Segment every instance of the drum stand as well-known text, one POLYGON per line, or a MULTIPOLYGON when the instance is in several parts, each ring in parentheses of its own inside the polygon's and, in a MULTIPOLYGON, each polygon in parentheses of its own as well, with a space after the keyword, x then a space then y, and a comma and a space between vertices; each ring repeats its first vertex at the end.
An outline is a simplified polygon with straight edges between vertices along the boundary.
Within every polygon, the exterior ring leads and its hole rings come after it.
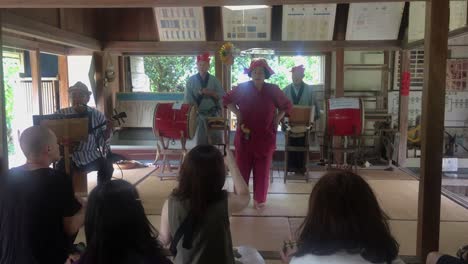
POLYGON ((338 169, 345 169, 357 172, 357 156, 360 151, 361 140, 361 136, 359 135, 339 136, 335 136, 333 132, 333 127, 328 135, 326 135, 327 141, 328 141, 327 146, 327 157, 328 155, 327 161, 328 165, 327 166, 327 170, 338 169), (332 165, 336 159, 335 153, 344 153, 344 159, 343 164, 338 164, 338 160, 334 169, 332 165), (334 146, 333 141, 334 137, 338 138, 342 141, 339 146, 334 146), (353 156, 351 164, 347 164, 347 154, 352 152, 353 156), (350 138, 353 144, 348 144, 349 140, 350 138))
MULTIPOLYGON (((290 126, 286 124, 285 139, 284 162, 285 162, 284 167, 284 183, 286 183, 287 179, 292 179, 297 180, 297 177, 292 177, 288 175, 289 168, 288 166, 289 152, 304 152, 304 163, 305 169, 304 173, 303 178, 307 183, 309 179, 309 168, 308 164, 309 160, 310 144, 310 136, 313 125, 306 127, 304 125, 304 131, 298 132, 293 132, 290 126), (303 146, 290 146, 290 137, 302 137, 303 135, 305 143, 303 146)), ((270 181, 272 181, 272 177, 270 177, 270 181)))
POLYGON ((184 158, 187 152, 186 145, 186 139, 184 136, 184 132, 180 130, 181 136, 180 140, 182 149, 168 149, 172 139, 174 142, 174 139, 167 138, 160 136, 159 132, 160 131, 156 130, 156 134, 160 140, 157 144, 157 150, 155 159, 153 164, 158 165, 158 160, 159 162, 162 158, 160 170, 155 174, 161 179, 159 180, 177 179, 179 172, 181 166, 184 158), (178 162, 178 165, 171 164, 171 160, 172 161, 178 162))
POLYGON ((208 144, 216 146, 219 148, 222 148, 224 156, 226 156, 227 152, 226 151, 227 142, 229 142, 229 134, 226 132, 229 131, 229 123, 227 119, 220 117, 208 117, 206 121, 207 122, 204 122, 205 127, 205 131, 207 131, 208 143, 208 144), (212 138, 210 135, 211 130, 212 131, 221 131, 223 132, 224 142, 213 142, 212 138))

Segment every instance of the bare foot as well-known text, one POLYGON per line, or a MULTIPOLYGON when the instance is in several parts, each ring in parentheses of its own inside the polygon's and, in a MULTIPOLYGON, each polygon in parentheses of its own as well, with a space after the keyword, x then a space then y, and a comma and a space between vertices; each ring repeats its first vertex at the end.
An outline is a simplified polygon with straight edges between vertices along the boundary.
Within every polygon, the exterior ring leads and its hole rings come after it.
POLYGON ((265 208, 266 204, 267 203, 260 203, 256 201, 254 201, 254 208, 258 210, 260 210, 264 208, 265 208))

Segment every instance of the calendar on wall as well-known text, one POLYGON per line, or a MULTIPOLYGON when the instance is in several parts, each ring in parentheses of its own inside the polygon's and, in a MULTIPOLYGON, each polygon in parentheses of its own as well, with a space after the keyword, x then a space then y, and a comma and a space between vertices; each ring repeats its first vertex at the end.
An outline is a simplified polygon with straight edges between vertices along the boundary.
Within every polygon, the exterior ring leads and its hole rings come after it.
POLYGON ((266 6, 261 8, 249 9, 240 9, 240 10, 223 7, 222 10, 223 24, 224 40, 239 41, 262 40, 270 40, 271 22, 271 7, 266 6))
POLYGON ((446 88, 447 91, 468 91, 467 83, 468 83, 468 59, 448 59, 447 62, 446 88))
POLYGON ((301 40, 305 41, 314 40, 332 40, 336 13, 336 4, 318 4, 314 5, 311 4, 307 5, 283 5, 282 39, 289 41, 301 40))
POLYGON ((404 2, 389 2, 387 3, 354 3, 350 4, 346 36, 346 40, 393 40, 397 39, 404 7, 404 2))
MULTIPOLYGON (((409 26, 408 27, 408 38, 409 42, 418 40, 423 39, 425 34, 425 1, 419 2, 410 2, 409 26)), ((467 1, 452 0, 454 1, 450 1, 450 11, 449 30, 454 30, 465 26, 467 17, 467 1)))
POLYGON ((158 8, 154 8, 156 16, 160 42, 161 41, 205 41, 206 39, 203 9, 202 7, 162 7, 158 8))

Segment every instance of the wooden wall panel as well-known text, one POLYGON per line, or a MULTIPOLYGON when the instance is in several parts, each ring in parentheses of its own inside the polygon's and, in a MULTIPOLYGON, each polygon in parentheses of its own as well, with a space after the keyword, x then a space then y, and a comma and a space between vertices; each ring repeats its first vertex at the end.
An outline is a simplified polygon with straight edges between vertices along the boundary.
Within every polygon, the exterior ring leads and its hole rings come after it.
POLYGON ((204 10, 205 22, 206 40, 209 41, 223 41, 222 14, 221 7, 205 7, 204 10))
POLYGON ((4 9, 7 11, 16 15, 29 18, 38 21, 52 26, 59 27, 60 25, 60 20, 59 9, 57 8, 43 8, 39 9, 31 8, 22 8, 20 9, 4 9))
POLYGON ((99 33, 98 26, 96 22, 96 16, 97 12, 96 9, 85 9, 79 8, 77 9, 60 9, 60 25, 61 29, 73 32, 79 34, 98 39, 100 38, 99 33))
POLYGON ((108 41, 110 40, 127 41, 159 41, 154 13, 152 8, 131 8, 114 9, 99 9, 97 13, 97 20, 99 27, 101 37, 97 39, 108 41))

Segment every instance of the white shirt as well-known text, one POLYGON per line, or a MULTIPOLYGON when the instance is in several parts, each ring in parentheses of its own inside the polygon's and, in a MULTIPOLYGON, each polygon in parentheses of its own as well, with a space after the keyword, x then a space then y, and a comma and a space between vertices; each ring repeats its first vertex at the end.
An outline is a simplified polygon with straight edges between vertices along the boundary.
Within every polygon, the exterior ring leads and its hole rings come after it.
MULTIPOLYGON (((351 254, 341 251, 331 255, 321 256, 309 254, 299 257, 293 257, 289 264, 324 264, 322 263, 331 264, 374 264, 371 262, 366 260, 359 254, 351 254)), ((391 264, 405 264, 401 259, 397 258, 391 264)))

